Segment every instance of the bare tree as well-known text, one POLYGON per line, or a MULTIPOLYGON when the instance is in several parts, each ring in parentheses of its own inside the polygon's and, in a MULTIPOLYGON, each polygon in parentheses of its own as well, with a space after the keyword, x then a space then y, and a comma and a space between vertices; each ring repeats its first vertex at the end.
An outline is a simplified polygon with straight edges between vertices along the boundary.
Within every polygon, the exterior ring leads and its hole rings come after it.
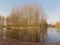
MULTIPOLYGON (((9 16, 7 16, 6 20, 7 20, 7 25, 13 25, 13 26, 16 26, 19 25, 20 27, 26 27, 26 28, 24 28, 25 31, 22 30, 23 31, 22 34, 24 37, 25 38, 28 39, 30 41, 30 39, 33 40, 33 38, 35 39, 34 41, 39 42, 40 41, 39 39, 40 39, 41 32, 43 36, 44 36, 45 33, 46 33, 46 25, 48 24, 46 23, 46 17, 44 16, 46 14, 42 10, 38 5, 26 5, 22 7, 19 7, 19 8, 15 8, 12 11, 9 16), (31 35, 31 33, 33 34, 31 35), (32 30, 30 31, 30 30, 32 30), (25 34, 25 33, 27 33, 25 34), (30 27, 31 27, 31 28, 30 27), (35 27, 36 27, 36 28, 35 27), (39 27, 39 28, 38 28, 39 27), (34 29, 35 28, 35 29, 34 29), (34 31, 34 32, 33 31, 34 31), (39 31, 39 32, 38 31, 39 31), (32 33, 33 32, 33 33, 32 33)), ((17 37, 15 36, 15 37, 17 37)), ((22 37, 23 38, 23 37, 22 37)))

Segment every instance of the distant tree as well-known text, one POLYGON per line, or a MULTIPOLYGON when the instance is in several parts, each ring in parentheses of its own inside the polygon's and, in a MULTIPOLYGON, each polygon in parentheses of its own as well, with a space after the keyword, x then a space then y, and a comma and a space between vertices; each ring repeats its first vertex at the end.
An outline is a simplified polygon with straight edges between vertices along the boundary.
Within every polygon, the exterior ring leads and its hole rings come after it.
POLYGON ((60 28, 60 21, 59 21, 55 23, 55 27, 58 28, 60 28))

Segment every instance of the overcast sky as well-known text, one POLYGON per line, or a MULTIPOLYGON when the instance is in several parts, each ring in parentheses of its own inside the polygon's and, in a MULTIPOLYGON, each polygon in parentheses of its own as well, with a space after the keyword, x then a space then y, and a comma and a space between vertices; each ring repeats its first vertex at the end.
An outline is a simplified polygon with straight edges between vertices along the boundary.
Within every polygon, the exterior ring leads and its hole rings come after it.
POLYGON ((60 0, 0 0, 0 15, 5 16, 7 16, 11 11, 13 7, 19 7, 26 4, 31 4, 36 3, 41 5, 47 16, 47 22, 49 23, 53 23, 59 20, 60 20, 60 0))

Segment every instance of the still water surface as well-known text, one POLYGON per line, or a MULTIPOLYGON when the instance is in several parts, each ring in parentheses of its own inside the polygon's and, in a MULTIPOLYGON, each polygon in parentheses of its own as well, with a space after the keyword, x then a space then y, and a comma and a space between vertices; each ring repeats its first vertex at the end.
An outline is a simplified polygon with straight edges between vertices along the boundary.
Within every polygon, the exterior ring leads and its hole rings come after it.
POLYGON ((60 42, 60 29, 53 28, 49 27, 47 30, 47 42, 60 42))
MULTIPOLYGON (((60 29, 53 28, 49 27, 48 29, 47 27, 47 37, 46 42, 60 42, 60 29)), ((0 29, 0 39, 3 38, 5 38, 5 33, 4 29, 0 29)))

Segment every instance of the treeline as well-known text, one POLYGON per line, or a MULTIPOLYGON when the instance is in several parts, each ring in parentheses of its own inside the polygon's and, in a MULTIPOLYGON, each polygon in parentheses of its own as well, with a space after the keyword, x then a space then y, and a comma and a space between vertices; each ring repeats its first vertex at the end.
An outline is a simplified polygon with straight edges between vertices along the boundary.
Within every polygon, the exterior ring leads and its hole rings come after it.
POLYGON ((48 24, 48 27, 60 28, 60 21, 58 21, 54 24, 48 24))
POLYGON ((7 33, 6 34, 8 38, 11 38, 21 40, 21 38, 23 42, 23 40, 26 41, 30 41, 39 42, 43 40, 41 39, 45 40, 42 38, 44 38, 47 32, 47 24, 46 19, 47 19, 45 14, 41 7, 38 6, 40 5, 25 5, 25 6, 13 8, 11 12, 6 18, 6 26, 10 28, 13 27, 19 27, 18 31, 17 29, 11 30, 12 29, 7 30, 7 33), (29 30, 27 27, 40 27, 37 29, 31 28, 33 29, 29 28, 29 30), (19 31, 20 27, 26 27, 24 30, 20 30, 19 31))
POLYGON ((16 27, 21 26, 41 26, 43 23, 44 25, 48 23, 46 23, 46 16, 43 10, 37 5, 27 5, 23 6, 18 8, 18 7, 12 9, 11 13, 5 18, 5 17, 0 16, 0 25, 8 24, 6 25, 8 26, 18 26, 16 27), (5 21, 5 19, 6 19, 6 20, 5 21), (45 24, 44 24, 44 23, 45 23, 45 24))
POLYGON ((55 23, 55 27, 58 28, 60 28, 60 21, 59 21, 55 23))
POLYGON ((13 8, 10 14, 10 15, 7 16, 6 21, 7 25, 20 26, 39 26, 45 23, 46 23, 46 18, 44 13, 41 8, 37 5, 25 5, 27 6, 23 6, 18 8, 13 8))

